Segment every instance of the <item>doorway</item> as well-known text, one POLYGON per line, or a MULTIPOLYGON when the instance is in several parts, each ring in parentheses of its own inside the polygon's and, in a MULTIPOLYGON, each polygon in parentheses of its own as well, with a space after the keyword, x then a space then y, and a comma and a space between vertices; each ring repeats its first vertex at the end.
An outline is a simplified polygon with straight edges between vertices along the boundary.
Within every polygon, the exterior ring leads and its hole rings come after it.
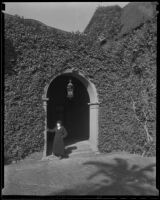
POLYGON ((45 129, 44 134, 45 140, 43 156, 44 157, 51 155, 52 151, 52 146, 54 138, 54 134, 47 131, 47 127, 50 129, 54 128, 58 120, 61 120, 65 128, 67 129, 68 135, 64 142, 67 144, 71 144, 76 142, 85 140, 89 140, 90 143, 93 150, 97 151, 98 137, 98 112, 99 106, 96 89, 93 83, 88 80, 79 72, 73 72, 71 69, 70 71, 66 71, 53 79, 49 82, 45 89, 43 97, 43 105, 46 113, 45 124, 45 129), (71 80, 74 87, 74 95, 70 100, 67 96, 67 86, 70 80, 71 80))
MULTIPOLYGON (((50 129, 54 128, 58 120, 61 120, 68 133, 68 135, 66 139, 65 138, 65 143, 70 144, 71 144, 78 141, 87 140, 89 139, 89 104, 88 106, 89 100, 89 96, 87 91, 85 87, 81 82, 81 81, 76 78, 71 76, 72 75, 61 75, 54 79, 54 80, 51 84, 48 91, 48 97, 49 99, 47 107, 47 127, 50 129), (67 97, 67 86, 69 82, 69 80, 71 80, 74 87, 74 95, 71 99, 67 97)), ((50 155, 52 152, 52 146, 54 138, 54 134, 50 132, 47 132, 47 155, 50 155)))

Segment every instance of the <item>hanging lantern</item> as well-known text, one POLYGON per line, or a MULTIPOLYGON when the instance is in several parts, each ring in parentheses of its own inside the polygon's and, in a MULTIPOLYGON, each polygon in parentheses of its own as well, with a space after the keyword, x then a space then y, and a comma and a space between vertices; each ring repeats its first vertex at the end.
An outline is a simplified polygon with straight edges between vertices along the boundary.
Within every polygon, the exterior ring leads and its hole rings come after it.
POLYGON ((67 86, 67 96, 69 99, 73 98, 74 94, 73 93, 73 85, 70 79, 69 82, 67 86))

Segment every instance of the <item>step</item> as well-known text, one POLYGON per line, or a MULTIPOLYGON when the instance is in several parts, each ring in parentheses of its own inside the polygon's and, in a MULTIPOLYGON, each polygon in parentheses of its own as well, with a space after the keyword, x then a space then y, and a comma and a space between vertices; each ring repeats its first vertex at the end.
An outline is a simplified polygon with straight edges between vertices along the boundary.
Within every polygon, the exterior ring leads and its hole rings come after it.
POLYGON ((88 152, 78 153, 79 152, 71 154, 69 156, 70 158, 74 158, 74 157, 78 158, 83 157, 81 158, 87 157, 91 157, 97 155, 93 152, 88 152))
POLYGON ((69 155, 73 155, 84 154, 89 154, 87 153, 92 154, 94 154, 94 152, 89 150, 87 151, 79 151, 73 152, 69 155))
POLYGON ((78 153, 87 152, 93 152, 93 150, 88 148, 86 149, 80 149, 72 150, 74 151, 70 152, 71 155, 71 153, 75 153, 80 152, 78 153))
POLYGON ((90 146, 90 143, 87 141, 82 141, 84 142, 79 142, 68 145, 66 145, 66 147, 70 147, 75 146, 79 147, 90 146))
POLYGON ((85 148, 87 149, 76 149, 71 152, 70 153, 70 154, 77 153, 89 152, 93 152, 93 150, 89 148, 85 148))
POLYGON ((77 148, 70 151, 72 151, 69 155, 69 156, 74 157, 78 156, 79 157, 86 157, 96 155, 96 154, 92 149, 90 145, 90 142, 87 140, 83 141, 81 141, 73 143, 74 144, 66 145, 65 149, 66 147, 66 149, 68 148, 75 147, 77 148))

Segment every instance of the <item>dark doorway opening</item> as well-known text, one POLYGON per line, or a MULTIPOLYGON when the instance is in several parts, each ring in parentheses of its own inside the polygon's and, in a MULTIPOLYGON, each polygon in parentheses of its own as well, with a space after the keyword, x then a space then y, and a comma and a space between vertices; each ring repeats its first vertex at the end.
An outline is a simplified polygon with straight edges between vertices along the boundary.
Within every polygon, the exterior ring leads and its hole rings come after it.
MULTIPOLYGON (((80 141, 89 139, 89 104, 88 106, 89 100, 89 96, 86 88, 80 80, 68 74, 69 75, 63 75, 59 76, 52 81, 48 90, 47 96, 49 99, 47 107, 47 127, 50 129, 54 128, 57 120, 62 120, 63 124, 67 130, 68 134, 67 138, 65 140, 65 144, 71 144, 80 141), (67 84, 68 84, 70 79, 71 79, 74 86, 74 96, 71 100, 67 96, 67 84)), ((47 132, 47 155, 50 155, 52 152, 52 146, 54 138, 54 134, 50 132, 47 132)))

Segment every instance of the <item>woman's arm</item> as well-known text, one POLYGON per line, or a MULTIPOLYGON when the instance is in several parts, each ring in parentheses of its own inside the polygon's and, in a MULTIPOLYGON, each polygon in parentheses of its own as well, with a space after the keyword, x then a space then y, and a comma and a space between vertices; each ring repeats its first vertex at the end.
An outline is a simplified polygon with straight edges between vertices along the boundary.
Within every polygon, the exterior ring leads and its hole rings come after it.
POLYGON ((47 128, 47 131, 51 132, 55 132, 55 128, 51 129, 47 128))

